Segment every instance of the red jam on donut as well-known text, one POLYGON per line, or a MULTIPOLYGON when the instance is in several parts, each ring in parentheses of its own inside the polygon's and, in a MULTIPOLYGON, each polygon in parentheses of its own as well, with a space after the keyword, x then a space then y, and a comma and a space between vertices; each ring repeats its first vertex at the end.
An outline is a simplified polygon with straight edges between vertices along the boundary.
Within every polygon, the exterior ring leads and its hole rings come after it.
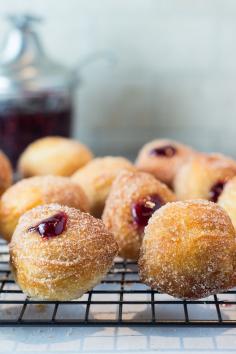
POLYGON ((218 182, 214 184, 210 190, 209 195, 209 200, 216 203, 224 188, 226 181, 218 181, 218 182))
POLYGON ((43 220, 38 224, 35 226, 29 228, 28 231, 30 232, 37 231, 42 237, 47 239, 48 238, 54 237, 60 235, 65 229, 68 217, 67 217, 66 213, 62 212, 60 212, 48 218, 43 220))
POLYGON ((154 212, 158 209, 165 204, 161 197, 157 195, 152 195, 136 203, 133 203, 131 210, 132 216, 135 223, 139 228, 144 228, 148 223, 148 221, 154 212))
POLYGON ((173 157, 176 153, 177 152, 176 148, 171 145, 167 145, 162 147, 153 148, 150 152, 151 155, 160 156, 169 158, 173 157))

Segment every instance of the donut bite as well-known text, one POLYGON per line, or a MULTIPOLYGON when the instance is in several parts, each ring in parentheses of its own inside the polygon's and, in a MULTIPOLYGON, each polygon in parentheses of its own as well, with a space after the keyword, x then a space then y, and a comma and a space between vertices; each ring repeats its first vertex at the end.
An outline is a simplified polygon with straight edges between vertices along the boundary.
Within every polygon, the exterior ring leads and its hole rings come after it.
POLYGON ((125 158, 119 157, 106 156, 102 158, 96 158, 91 161, 82 168, 72 175, 72 180, 82 186, 88 198, 90 206, 90 210, 91 214, 97 217, 101 217, 102 212, 104 208, 105 202, 110 191, 112 183, 121 170, 126 169, 134 172, 135 168, 131 162, 125 158))
POLYGON ((57 203, 79 209, 83 211, 88 211, 89 207, 87 198, 84 192, 80 186, 72 182, 70 178, 55 176, 40 176, 36 177, 21 180, 9 188, 7 190, 2 196, 0 200, 0 235, 9 242, 16 226, 19 218, 25 212, 34 207, 42 204, 57 203))
POLYGON ((233 160, 221 154, 200 154, 193 157, 180 168, 174 181, 174 190, 178 199, 182 200, 191 199, 205 199, 216 202, 222 192, 227 181, 236 175, 236 162, 233 160))
POLYGON ((0 197, 3 193, 12 183, 13 176, 11 164, 7 156, 0 150, 0 197))
POLYGON ((113 260, 117 253, 117 245, 112 234, 106 230, 101 220, 96 219, 90 215, 82 212, 77 209, 67 207, 56 204, 49 204, 36 207, 25 213, 20 219, 13 236, 10 245, 10 261, 14 277, 20 287, 30 298, 34 299, 58 301, 65 301, 78 298, 101 281, 112 265, 113 260))
POLYGON ((21 176, 28 177, 42 175, 47 175, 70 176, 78 169, 82 167, 93 158, 92 152, 84 145, 77 141, 70 139, 57 136, 49 136, 37 140, 30 144, 21 155, 18 164, 18 170, 21 176))
POLYGON ((165 204, 165 203, 175 201, 175 197, 171 190, 169 190, 167 186, 158 181, 154 176, 143 172, 122 171, 115 180, 112 186, 111 191, 107 199, 102 217, 105 225, 110 232, 112 232, 119 246, 119 255, 125 258, 134 259, 138 258, 144 232, 144 228, 147 224, 149 219, 154 212, 165 204))
POLYGON ((173 181, 176 174, 181 165, 188 160, 195 152, 189 147, 175 141, 164 139, 158 139, 152 141, 148 143, 143 146, 138 154, 136 161, 136 165, 139 170, 153 174, 156 178, 170 186, 172 186, 173 181))
POLYGON ((236 264, 235 260, 236 250, 236 238, 234 228, 229 217, 223 209, 216 204, 208 201, 199 200, 197 201, 189 201, 169 203, 154 213, 145 229, 145 233, 141 249, 139 263, 139 272, 141 280, 152 288, 168 294, 178 298, 189 299, 196 299, 206 297, 212 294, 224 291, 236 285, 236 264))

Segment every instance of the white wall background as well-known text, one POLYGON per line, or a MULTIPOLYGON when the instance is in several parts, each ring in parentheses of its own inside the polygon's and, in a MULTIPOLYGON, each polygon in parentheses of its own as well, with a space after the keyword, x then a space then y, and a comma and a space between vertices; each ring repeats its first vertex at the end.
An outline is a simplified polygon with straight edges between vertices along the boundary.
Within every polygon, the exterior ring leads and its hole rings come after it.
POLYGON ((48 52, 60 61, 73 66, 77 60, 82 59, 89 53, 99 50, 110 50, 116 54, 117 62, 115 66, 110 66, 100 61, 83 70, 83 80, 78 97, 78 123, 74 134, 96 149, 98 153, 122 153, 126 150, 132 153, 145 141, 154 137, 167 136, 182 140, 204 150, 218 150, 236 156, 236 0, 30 0, 0 0, 0 41, 8 26, 4 18, 6 13, 28 11, 36 13, 45 18, 45 22, 38 28, 48 52))

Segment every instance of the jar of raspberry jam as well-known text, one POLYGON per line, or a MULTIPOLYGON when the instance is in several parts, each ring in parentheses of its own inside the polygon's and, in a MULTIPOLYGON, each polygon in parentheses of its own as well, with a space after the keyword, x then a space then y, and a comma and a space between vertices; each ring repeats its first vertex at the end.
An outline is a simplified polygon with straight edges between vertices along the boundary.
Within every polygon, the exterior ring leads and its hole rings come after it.
POLYGON ((49 58, 45 53, 42 47, 38 36, 34 29, 36 23, 40 21, 37 17, 26 15, 9 16, 12 26, 8 34, 0 56, 0 147, 9 157, 15 166, 20 154, 29 143, 43 136, 50 135, 70 136, 72 127, 73 113, 73 102, 75 89, 77 85, 77 76, 73 70, 68 69, 49 58))

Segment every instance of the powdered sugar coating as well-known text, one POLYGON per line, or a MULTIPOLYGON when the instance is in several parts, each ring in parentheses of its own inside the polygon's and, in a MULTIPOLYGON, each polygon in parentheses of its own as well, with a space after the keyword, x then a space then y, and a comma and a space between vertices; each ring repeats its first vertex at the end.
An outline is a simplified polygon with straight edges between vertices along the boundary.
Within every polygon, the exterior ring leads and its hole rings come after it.
POLYGON ((102 218, 108 230, 110 230, 114 235, 118 243, 120 255, 125 258, 137 259, 143 236, 143 231, 140 231, 135 224, 132 216, 132 212, 131 208, 133 203, 137 202, 148 196, 157 195, 165 202, 175 201, 175 197, 168 187, 157 180, 156 178, 149 174, 142 172, 121 171, 113 183, 111 191, 106 202, 104 212, 102 218))
POLYGON ((102 221, 78 210, 57 204, 50 204, 37 207, 27 212, 20 218, 10 244, 11 265, 17 282, 25 293, 32 298, 52 300, 68 300, 77 298, 98 283, 104 276, 112 265, 115 256, 117 252, 117 245, 112 234, 106 230, 102 221), (54 238, 46 239, 41 238, 37 232, 28 232, 29 228, 40 222, 42 220, 54 215, 59 212, 64 212, 68 217, 65 231, 60 235, 54 238))
POLYGON ((181 200, 194 199, 210 199, 211 195, 210 191, 213 186, 219 182, 224 182, 230 179, 236 175, 236 162, 228 157, 221 154, 200 154, 191 157, 178 171, 174 181, 174 188, 177 198, 181 200))
POLYGON ((57 176, 39 176, 21 180, 11 187, 2 195, 0 203, 0 233, 6 240, 10 241, 13 232, 20 216, 28 210, 38 205, 52 203, 57 203, 77 208, 83 211, 88 211, 88 201, 84 192, 80 186, 72 182, 70 178, 57 176))
POLYGON ((236 238, 234 229, 230 219, 223 209, 214 203, 202 200, 194 201, 189 201, 169 203, 154 213, 146 228, 141 250, 141 255, 139 261, 139 270, 141 279, 144 283, 178 298, 191 299, 201 298, 236 286, 236 264, 235 260, 236 252, 236 238))
POLYGON ((72 180, 82 186, 85 191, 89 201, 90 205, 90 211, 93 215, 97 217, 101 217, 102 212, 104 208, 105 202, 110 191, 112 183, 121 170, 125 169, 127 170, 134 171, 135 169, 134 165, 127 159, 123 157, 117 156, 107 156, 100 158, 96 158, 91 161, 82 168, 72 175, 72 180))
POLYGON ((166 139, 156 139, 144 145, 139 152, 136 161, 136 165, 139 170, 153 174, 157 178, 161 181, 169 185, 172 185, 175 176, 178 170, 186 160, 187 161, 192 155, 197 154, 191 148, 178 142, 172 140, 166 139), (158 156, 152 153, 153 149, 158 148, 164 147, 165 146, 170 146, 174 148, 176 152, 172 157, 158 156))

